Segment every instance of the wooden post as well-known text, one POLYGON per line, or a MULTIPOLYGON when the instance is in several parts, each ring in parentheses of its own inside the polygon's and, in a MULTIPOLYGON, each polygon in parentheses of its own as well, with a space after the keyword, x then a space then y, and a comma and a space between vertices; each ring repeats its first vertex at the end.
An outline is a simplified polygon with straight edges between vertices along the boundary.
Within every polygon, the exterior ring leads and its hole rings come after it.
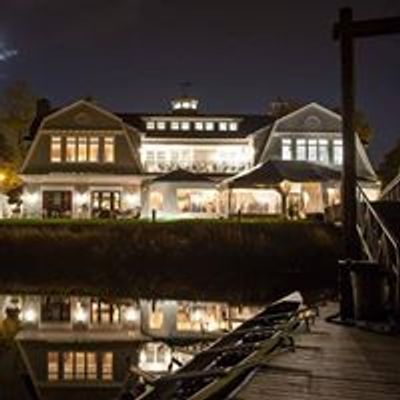
POLYGON ((157 213, 156 209, 152 209, 152 222, 156 222, 157 213))
POLYGON ((353 17, 351 8, 345 8, 340 10, 340 31, 341 64, 342 74, 341 80, 342 90, 342 124, 344 157, 342 179, 342 212, 346 258, 351 259, 357 259, 359 256, 359 251, 358 238, 356 228, 356 212, 357 208, 356 197, 356 147, 354 127, 354 98, 355 94, 354 63, 354 40, 352 34, 352 25, 353 17))

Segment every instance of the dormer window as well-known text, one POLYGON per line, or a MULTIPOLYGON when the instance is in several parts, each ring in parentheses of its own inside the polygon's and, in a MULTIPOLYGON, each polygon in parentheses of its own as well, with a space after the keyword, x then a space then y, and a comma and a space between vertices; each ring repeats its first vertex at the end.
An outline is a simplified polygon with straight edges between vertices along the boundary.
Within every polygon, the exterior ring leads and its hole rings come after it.
POLYGON ((229 125, 229 130, 232 131, 237 131, 238 129, 238 123, 236 122, 230 122, 229 125))
POLYGON ((157 130, 166 130, 166 122, 164 121, 158 121, 157 120, 156 125, 157 130))
POLYGON ((219 125, 219 130, 222 131, 227 131, 228 129, 228 123, 226 122, 220 122, 219 125))
POLYGON ((198 122, 195 122, 195 130, 198 131, 203 131, 204 129, 204 123, 200 121, 196 121, 198 122))
POLYGON ((149 130, 155 130, 156 125, 154 121, 148 121, 146 124, 146 129, 149 130))
POLYGON ((213 131, 214 129, 214 122, 208 121, 209 122, 205 122, 205 130, 208 131, 213 131))
POLYGON ((181 123, 181 128, 183 131, 187 131, 190 130, 190 122, 186 121, 185 121, 181 123))
POLYGON ((172 121, 170 125, 171 130, 175 131, 179 130, 180 126, 179 122, 175 121, 172 121))

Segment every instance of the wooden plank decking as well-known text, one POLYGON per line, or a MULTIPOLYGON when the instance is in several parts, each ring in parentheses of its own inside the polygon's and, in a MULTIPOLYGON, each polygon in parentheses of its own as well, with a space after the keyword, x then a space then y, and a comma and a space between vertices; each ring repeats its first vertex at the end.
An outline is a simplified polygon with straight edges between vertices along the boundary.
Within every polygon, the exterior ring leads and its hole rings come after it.
POLYGON ((392 336, 374 333, 352 327, 346 327, 325 322, 324 318, 338 308, 331 305, 321 309, 321 318, 318 318, 310 333, 302 334, 296 337, 297 348, 295 352, 285 352, 272 359, 268 366, 259 369, 251 379, 243 387, 236 396, 235 400, 258 400, 262 399, 277 400, 400 400, 400 336, 392 336))

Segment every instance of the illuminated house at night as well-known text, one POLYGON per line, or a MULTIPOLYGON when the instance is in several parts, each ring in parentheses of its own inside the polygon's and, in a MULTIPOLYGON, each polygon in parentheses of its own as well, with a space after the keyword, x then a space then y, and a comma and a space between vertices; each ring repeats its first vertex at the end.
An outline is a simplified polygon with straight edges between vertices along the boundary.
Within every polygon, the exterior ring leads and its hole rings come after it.
MULTIPOLYGON (((23 196, 23 215, 27 217, 61 217, 84 218, 113 216, 124 218, 151 217, 155 211, 157 218, 202 218, 226 216, 233 214, 280 214, 295 206, 300 215, 323 213, 326 206, 340 202, 339 175, 343 157, 343 147, 341 135, 341 119, 339 115, 315 103, 309 104, 279 118, 270 114, 260 115, 204 114, 199 112, 197 98, 181 97, 171 101, 171 111, 163 114, 123 114, 110 112, 89 101, 81 100, 64 108, 39 114, 32 127, 32 143, 20 173, 25 184, 23 196)), ((378 192, 377 178, 361 142, 357 136, 357 164, 360 181, 372 196, 378 192)))

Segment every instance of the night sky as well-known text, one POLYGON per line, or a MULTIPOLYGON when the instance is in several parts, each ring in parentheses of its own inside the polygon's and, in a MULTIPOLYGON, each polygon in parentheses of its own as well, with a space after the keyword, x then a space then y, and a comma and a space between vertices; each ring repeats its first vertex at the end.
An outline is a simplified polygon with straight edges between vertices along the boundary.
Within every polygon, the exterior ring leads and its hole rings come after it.
MULTIPOLYGON (((280 96, 304 101, 317 101, 332 107, 340 102, 338 45, 332 39, 332 24, 337 19, 338 9, 345 5, 354 7, 355 17, 360 19, 400 15, 400 0, 394 0, 300 0, 98 0, 0 0, 0 88, 16 79, 24 79, 30 82, 37 94, 49 98, 57 105, 73 101, 82 96, 92 95, 100 103, 116 111, 162 111, 166 109, 168 99, 180 93, 179 83, 186 80, 193 83, 192 93, 200 98, 203 111, 261 113, 266 110, 268 102, 280 96)), ((358 74, 358 107, 366 113, 377 132, 370 149, 375 160, 379 160, 400 136, 400 35, 362 40, 357 46, 358 74)))

